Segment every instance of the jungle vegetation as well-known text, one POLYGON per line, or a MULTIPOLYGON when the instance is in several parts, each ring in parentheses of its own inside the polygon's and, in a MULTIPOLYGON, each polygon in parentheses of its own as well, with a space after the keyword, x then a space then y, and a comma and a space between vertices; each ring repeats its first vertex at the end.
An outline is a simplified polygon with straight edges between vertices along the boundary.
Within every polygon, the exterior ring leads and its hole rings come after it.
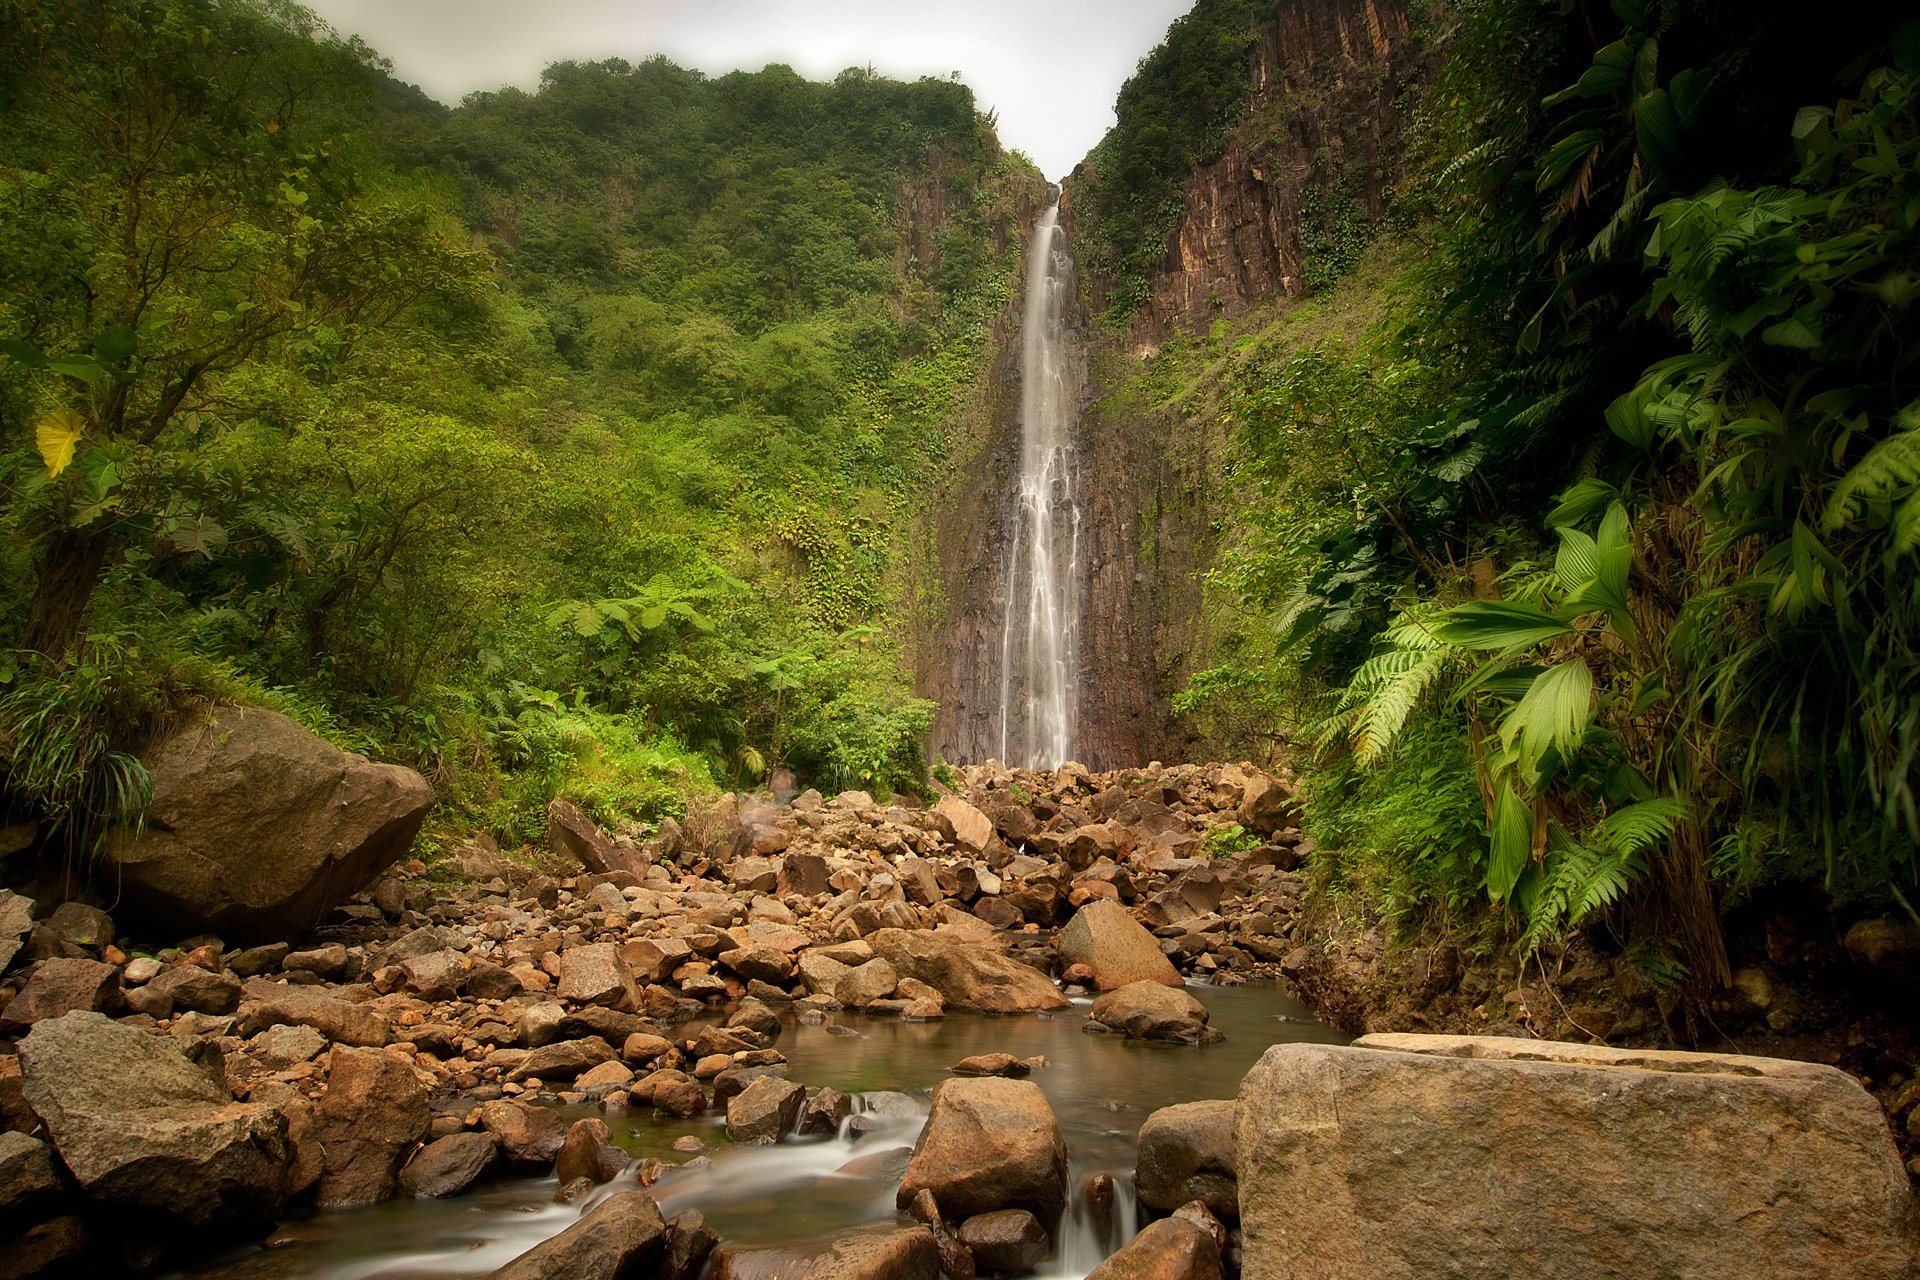
POLYGON ((660 61, 552 65, 537 90, 478 93, 451 111, 392 80, 379 56, 283 0, 4 0, 0 12, 0 586, 0 756, 12 808, 36 811, 82 842, 141 807, 143 776, 129 753, 145 729, 199 697, 239 697, 288 710, 340 743, 424 769, 441 792, 440 829, 537 838, 547 798, 565 793, 606 822, 652 821, 698 790, 753 783, 782 765, 826 786, 913 787, 932 706, 911 693, 890 614, 895 527, 945 455, 944 423, 1018 272, 1015 203, 1039 175, 999 144, 963 84, 891 81, 855 68, 822 85, 780 66, 712 78, 660 61))

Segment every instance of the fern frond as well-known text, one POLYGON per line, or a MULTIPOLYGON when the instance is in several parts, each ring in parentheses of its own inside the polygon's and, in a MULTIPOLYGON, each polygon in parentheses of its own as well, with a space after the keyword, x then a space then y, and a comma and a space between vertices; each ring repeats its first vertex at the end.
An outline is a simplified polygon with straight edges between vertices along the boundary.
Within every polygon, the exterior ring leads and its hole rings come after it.
POLYGON ((1903 496, 1901 492, 1920 484, 1920 430, 1907 430, 1881 441, 1870 450, 1837 483, 1828 502, 1822 521, 1823 529, 1835 529, 1857 517, 1866 503, 1903 496))

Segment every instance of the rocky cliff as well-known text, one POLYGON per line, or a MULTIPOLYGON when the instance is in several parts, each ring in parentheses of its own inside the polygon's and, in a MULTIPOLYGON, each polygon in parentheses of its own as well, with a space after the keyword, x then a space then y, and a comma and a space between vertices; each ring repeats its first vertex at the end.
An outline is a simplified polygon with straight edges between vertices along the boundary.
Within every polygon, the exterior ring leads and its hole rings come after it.
MULTIPOLYGON (((1237 316, 1276 296, 1306 293, 1317 270, 1353 255, 1382 214, 1405 171, 1403 141, 1416 93, 1430 76, 1430 59, 1412 33, 1407 0, 1277 0, 1260 26, 1249 57, 1250 102, 1246 116, 1219 157, 1193 170, 1186 181, 1182 215, 1150 284, 1149 298, 1128 329, 1126 348, 1137 353, 1152 350, 1174 332, 1202 332, 1215 318, 1237 316)), ((1091 306, 1097 313, 1107 308, 1115 283, 1090 274, 1091 306)), ((1072 227, 1075 185, 1090 177, 1083 165, 1064 183, 1063 215, 1072 227)))

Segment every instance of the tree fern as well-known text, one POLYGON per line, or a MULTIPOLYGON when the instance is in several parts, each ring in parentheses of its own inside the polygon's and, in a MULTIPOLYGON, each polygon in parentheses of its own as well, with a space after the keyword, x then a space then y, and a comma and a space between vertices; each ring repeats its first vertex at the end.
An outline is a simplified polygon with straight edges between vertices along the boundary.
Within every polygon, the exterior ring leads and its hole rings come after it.
POLYGON ((1907 497, 1920 482, 1920 430, 1909 429, 1882 440, 1867 452, 1836 484, 1828 501, 1822 522, 1823 529, 1835 530, 1860 516, 1867 505, 1907 497))

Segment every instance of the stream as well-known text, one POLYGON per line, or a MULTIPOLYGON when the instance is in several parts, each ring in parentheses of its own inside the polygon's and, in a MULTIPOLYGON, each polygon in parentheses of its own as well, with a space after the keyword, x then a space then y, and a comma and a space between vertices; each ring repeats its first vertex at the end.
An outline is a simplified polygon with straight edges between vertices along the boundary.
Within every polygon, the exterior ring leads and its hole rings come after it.
MULTIPOLYGON (((1205 1047, 1154 1044, 1083 1032, 1086 999, 1054 1016, 998 1018, 956 1013, 934 1023, 833 1013, 824 1024, 802 1024, 788 1014, 776 1046, 787 1055, 791 1080, 852 1093, 859 1104, 856 1122, 835 1139, 790 1140, 777 1147, 732 1147, 721 1114, 671 1121, 644 1109, 605 1113, 595 1105, 561 1108, 569 1121, 603 1114, 619 1143, 639 1160, 649 1155, 678 1166, 691 1158, 671 1144, 689 1134, 709 1144, 710 1167, 670 1170, 650 1189, 667 1217, 696 1207, 726 1244, 774 1245, 894 1218, 893 1195, 928 1109, 927 1094, 952 1064, 972 1054, 1001 1051, 1023 1058, 1042 1055, 1052 1064, 1032 1073, 1057 1114, 1069 1150, 1071 1203, 1052 1257, 1038 1274, 1051 1280, 1079 1280, 1133 1231, 1131 1181, 1136 1131, 1154 1109, 1182 1102, 1234 1096, 1244 1073, 1272 1043, 1346 1041, 1273 983, 1189 987, 1227 1039, 1205 1047), (1121 1181, 1122 1218, 1114 1239, 1104 1239, 1078 1203, 1078 1190, 1091 1175, 1105 1172, 1121 1181)), ((192 1274, 229 1280, 392 1280, 483 1276, 571 1223, 597 1198, 635 1185, 632 1168, 580 1205, 556 1205, 554 1178, 502 1178, 447 1200, 398 1200, 364 1209, 319 1212, 283 1224, 263 1245, 228 1254, 192 1274)), ((675 1029, 675 1036, 696 1035, 703 1022, 675 1029)))

